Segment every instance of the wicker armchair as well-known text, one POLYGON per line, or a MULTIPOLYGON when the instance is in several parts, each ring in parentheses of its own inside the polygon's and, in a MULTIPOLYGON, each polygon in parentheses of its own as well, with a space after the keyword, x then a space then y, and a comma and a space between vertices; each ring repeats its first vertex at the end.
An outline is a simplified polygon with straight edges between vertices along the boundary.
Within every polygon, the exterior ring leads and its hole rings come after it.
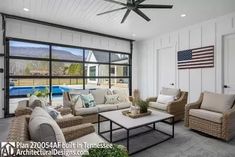
MULTIPOLYGON (((166 108, 162 109, 164 108, 158 108, 154 106, 150 105, 150 108, 153 109, 162 111, 166 112, 175 116, 175 121, 178 121, 183 119, 184 117, 185 110, 185 106, 187 103, 188 96, 188 92, 181 91, 180 93, 180 97, 176 100, 168 104, 167 104, 166 108)), ((158 97, 150 97, 145 100, 149 102, 155 102, 156 104, 157 98, 158 97)))
POLYGON ((224 140, 227 141, 231 140, 235 135, 235 105, 230 109, 222 113, 212 112, 214 111, 208 111, 204 109, 200 108, 203 101, 204 94, 202 93, 197 101, 193 103, 187 104, 185 107, 185 120, 184 125, 189 128, 203 132, 210 135, 224 140), (200 110, 208 113, 206 114, 210 116, 212 117, 212 118, 208 119, 203 116, 196 116, 191 112, 194 110, 200 110), (214 120, 218 118, 213 118, 215 114, 221 115, 220 120, 221 121, 216 121, 214 120))
MULTIPOLYGON (((78 138, 94 132, 95 132, 95 130, 93 124, 89 123, 82 123, 82 121, 75 118, 70 122, 71 121, 65 121, 61 120, 58 122, 57 123, 60 127, 65 137, 67 143, 78 138)), ((21 115, 23 116, 15 117, 14 118, 10 126, 10 130, 8 136, 7 141, 14 142, 20 142, 31 141, 29 133, 28 127, 30 116, 31 115, 21 115)))

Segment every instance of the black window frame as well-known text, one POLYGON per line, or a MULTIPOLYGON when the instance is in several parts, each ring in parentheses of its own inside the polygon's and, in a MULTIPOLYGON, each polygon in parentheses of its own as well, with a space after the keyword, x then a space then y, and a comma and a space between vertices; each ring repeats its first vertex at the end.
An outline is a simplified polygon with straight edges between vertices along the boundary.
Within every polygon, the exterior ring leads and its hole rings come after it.
POLYGON ((10 79, 49 79, 50 96, 49 97, 50 103, 52 100, 52 80, 55 79, 83 79, 83 88, 81 89, 86 89, 85 87, 86 83, 86 79, 92 78, 95 79, 108 79, 109 81, 109 86, 110 90, 112 88, 111 79, 127 79, 129 80, 128 84, 129 92, 130 96, 132 93, 132 69, 131 71, 132 65, 132 48, 133 46, 131 41, 130 44, 131 53, 115 51, 99 49, 69 45, 55 43, 38 41, 34 40, 23 39, 19 38, 15 38, 7 37, 6 40, 6 52, 5 56, 6 66, 6 90, 5 90, 7 98, 6 99, 7 104, 5 110, 5 115, 11 116, 12 115, 8 112, 10 107, 9 102, 10 98, 15 98, 17 97, 12 97, 10 96, 9 83, 10 79), (13 76, 9 74, 9 63, 10 59, 34 60, 43 61, 48 61, 49 63, 49 75, 47 76, 29 76, 21 75, 13 76), (35 58, 31 57, 15 56, 10 56, 10 41, 15 41, 24 42, 47 45, 49 46, 49 58, 35 58), (83 76, 53 76, 52 73, 52 61, 59 62, 81 63, 83 64, 83 76), (52 56, 52 47, 54 46, 58 46, 68 48, 75 48, 82 49, 83 51, 83 60, 81 61, 57 59, 53 59, 52 56), (86 76, 85 64, 105 64, 109 66, 109 76, 86 76), (107 52, 109 55, 109 62, 106 63, 102 62, 90 62, 85 60, 85 52, 86 50, 90 50, 103 52, 107 52), (112 76, 111 73, 111 66, 114 65, 129 66, 129 76, 112 76), (113 53, 127 55, 128 55, 128 64, 116 63, 112 63, 111 58, 111 54, 113 53))

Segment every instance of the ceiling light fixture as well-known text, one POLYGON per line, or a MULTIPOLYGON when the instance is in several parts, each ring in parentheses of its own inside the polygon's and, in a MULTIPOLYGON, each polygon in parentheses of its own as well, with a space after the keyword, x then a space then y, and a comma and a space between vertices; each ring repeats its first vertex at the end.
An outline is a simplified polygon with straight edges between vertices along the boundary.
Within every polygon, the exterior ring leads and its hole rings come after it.
POLYGON ((27 8, 22 9, 27 12, 30 10, 27 8))
POLYGON ((186 14, 181 14, 181 17, 186 17, 186 14))
POLYGON ((133 33, 132 36, 135 37, 137 35, 133 33))

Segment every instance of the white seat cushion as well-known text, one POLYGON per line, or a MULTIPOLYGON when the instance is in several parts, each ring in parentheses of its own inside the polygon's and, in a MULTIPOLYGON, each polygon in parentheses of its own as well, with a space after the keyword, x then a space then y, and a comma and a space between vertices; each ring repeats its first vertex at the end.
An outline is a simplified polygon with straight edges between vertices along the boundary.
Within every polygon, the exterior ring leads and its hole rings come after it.
POLYGON ((149 107, 156 109, 157 109, 161 110, 166 111, 167 109, 168 104, 166 104, 155 102, 150 102, 149 105, 149 107))
POLYGON ((222 123, 223 115, 220 113, 210 111, 201 109, 190 109, 189 114, 189 115, 203 119, 217 123, 222 123))
POLYGON ((99 104, 101 105, 97 105, 98 109, 98 112, 103 112, 108 111, 117 110, 117 105, 115 104, 99 104))
POLYGON ((85 108, 80 108, 77 110, 75 110, 76 115, 79 116, 93 114, 98 113, 98 108, 96 105, 95 107, 85 108))
POLYGON ((118 109, 122 109, 129 108, 130 107, 132 103, 130 102, 123 102, 116 104, 118 109))
POLYGON ((232 108, 235 99, 235 95, 230 95, 220 94, 208 92, 204 92, 203 100, 201 105, 201 109, 205 109, 208 110, 222 113, 232 108))

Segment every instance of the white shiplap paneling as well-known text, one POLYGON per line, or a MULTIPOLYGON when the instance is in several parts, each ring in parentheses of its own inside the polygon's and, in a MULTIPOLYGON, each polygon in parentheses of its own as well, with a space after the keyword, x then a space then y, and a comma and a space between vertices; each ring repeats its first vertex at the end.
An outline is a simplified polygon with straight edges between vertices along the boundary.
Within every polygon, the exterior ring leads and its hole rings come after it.
POLYGON ((11 19, 7 19, 7 37, 13 37, 34 40, 63 44, 68 45, 73 45, 77 46, 94 48, 108 50, 130 53, 130 43, 127 41, 115 39, 94 35, 72 31, 67 30, 53 27, 45 26, 43 25, 26 22, 11 19))
MULTIPOLYGON (((189 91, 189 101, 191 102, 196 100, 201 92, 206 91, 218 92, 222 92, 222 52, 222 35, 230 32, 235 32, 234 20, 235 14, 234 13, 223 16, 191 26, 162 35, 154 37, 155 41, 155 47, 153 51, 159 49, 159 47, 165 46, 166 36, 170 36, 170 45, 175 43, 177 46, 175 53, 179 50, 182 50, 204 46, 215 45, 215 67, 213 68, 200 69, 184 70, 177 70, 177 79, 178 87, 184 90, 189 91)), ((142 54, 146 54, 145 48, 144 50, 140 47, 138 53, 147 64, 152 64, 148 58, 152 58, 142 54)), ((140 90, 146 92, 142 94, 146 97, 151 96, 149 91, 152 91, 152 89, 144 89, 144 86, 140 86, 143 82, 143 80, 138 80, 140 90)), ((145 68, 142 67, 149 67, 144 64, 137 64, 140 70, 139 74, 146 76, 147 73, 145 68)), ((149 44, 150 39, 139 43, 143 47, 149 44)), ((149 78, 157 80, 157 76, 153 74, 149 78)), ((153 62, 157 62, 156 58, 153 62)), ((154 90, 158 88, 154 86, 154 90)))

